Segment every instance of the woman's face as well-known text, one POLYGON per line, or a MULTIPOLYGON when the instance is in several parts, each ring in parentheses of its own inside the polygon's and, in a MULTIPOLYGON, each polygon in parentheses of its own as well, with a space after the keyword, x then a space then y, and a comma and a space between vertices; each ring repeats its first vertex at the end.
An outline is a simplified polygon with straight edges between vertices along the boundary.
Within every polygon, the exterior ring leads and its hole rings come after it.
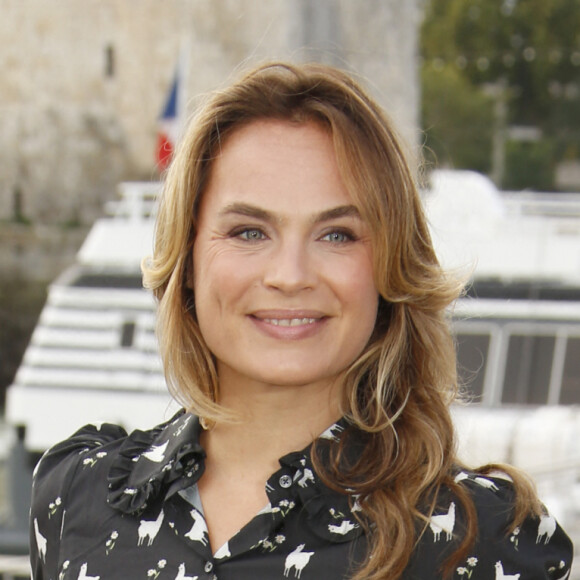
POLYGON ((196 312, 201 331, 209 348, 216 358, 221 383, 225 376, 240 385, 246 380, 264 385, 321 385, 334 383, 363 350, 373 330, 377 313, 378 295, 373 279, 371 241, 367 225, 360 216, 341 180, 330 136, 315 123, 297 124, 265 119, 240 128, 227 138, 213 164, 209 181, 200 205, 198 229, 193 251, 196 312))

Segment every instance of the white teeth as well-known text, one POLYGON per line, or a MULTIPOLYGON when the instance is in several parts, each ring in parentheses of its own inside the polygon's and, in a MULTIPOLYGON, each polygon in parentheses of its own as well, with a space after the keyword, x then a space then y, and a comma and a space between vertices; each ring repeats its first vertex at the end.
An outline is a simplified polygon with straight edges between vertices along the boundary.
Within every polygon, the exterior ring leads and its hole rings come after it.
POLYGON ((295 318, 293 319, 265 319, 263 321, 273 325, 280 326, 284 326, 288 327, 312 324, 318 319, 312 318, 295 318))

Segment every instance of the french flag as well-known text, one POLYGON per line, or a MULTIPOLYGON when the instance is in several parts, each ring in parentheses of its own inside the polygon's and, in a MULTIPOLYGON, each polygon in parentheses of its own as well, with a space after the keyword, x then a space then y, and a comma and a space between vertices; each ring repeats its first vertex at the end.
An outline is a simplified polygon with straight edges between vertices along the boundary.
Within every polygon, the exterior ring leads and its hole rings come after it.
POLYGON ((171 160, 177 140, 180 128, 179 107, 180 74, 176 72, 161 115, 158 122, 158 132, 156 154, 157 167, 162 171, 167 168, 171 160))

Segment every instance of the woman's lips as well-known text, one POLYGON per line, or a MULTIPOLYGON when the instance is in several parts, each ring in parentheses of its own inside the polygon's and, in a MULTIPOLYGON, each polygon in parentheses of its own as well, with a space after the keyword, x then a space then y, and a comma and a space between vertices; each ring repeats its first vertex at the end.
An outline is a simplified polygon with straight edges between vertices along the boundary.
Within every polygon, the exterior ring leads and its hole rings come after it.
POLYGON ((283 313, 265 312, 264 313, 251 313, 250 318, 260 331, 271 337, 280 339, 293 340, 299 340, 313 336, 323 328, 329 318, 318 312, 283 313))
POLYGON ((292 327, 310 324, 314 323, 319 319, 315 318, 293 318, 289 319, 281 318, 283 319, 275 318, 265 318, 261 320, 265 321, 264 322, 278 326, 292 327))

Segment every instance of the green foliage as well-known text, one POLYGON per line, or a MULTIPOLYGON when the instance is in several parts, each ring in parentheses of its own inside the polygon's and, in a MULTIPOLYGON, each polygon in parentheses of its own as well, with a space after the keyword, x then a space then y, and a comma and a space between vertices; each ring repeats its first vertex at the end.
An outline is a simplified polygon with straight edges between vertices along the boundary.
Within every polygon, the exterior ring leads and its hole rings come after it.
POLYGON ((493 101, 460 75, 454 67, 448 66, 440 70, 428 65, 422 68, 423 95, 421 116, 425 135, 426 161, 436 166, 451 166, 457 168, 470 168, 485 173, 490 170, 491 148, 493 125, 493 101))
POLYGON ((537 142, 520 142, 508 141, 506 148, 506 173, 503 186, 506 190, 514 190, 531 189, 543 191, 550 191, 554 189, 554 148, 548 139, 537 142))
MULTIPOLYGON (((510 145, 509 154, 516 166, 524 162, 525 155, 529 154, 528 163, 535 163, 540 150, 545 158, 550 158, 545 170, 561 159, 578 158, 580 148, 580 0, 427 0, 421 35, 421 53, 425 69, 434 68, 449 77, 448 69, 452 69, 476 91, 483 91, 486 85, 496 85, 501 79, 506 88, 504 95, 508 107, 507 124, 539 127, 547 142, 541 145, 528 144, 517 147, 510 145)), ((430 84, 441 84, 431 74, 423 74, 425 99, 430 98, 434 90, 430 84)), ((464 153, 449 145, 450 158, 458 158, 464 153)), ((537 173, 538 187, 548 182, 537 173)), ((530 169, 530 175, 536 173, 537 167, 530 169)), ((471 123, 479 124, 475 119, 471 123)))

